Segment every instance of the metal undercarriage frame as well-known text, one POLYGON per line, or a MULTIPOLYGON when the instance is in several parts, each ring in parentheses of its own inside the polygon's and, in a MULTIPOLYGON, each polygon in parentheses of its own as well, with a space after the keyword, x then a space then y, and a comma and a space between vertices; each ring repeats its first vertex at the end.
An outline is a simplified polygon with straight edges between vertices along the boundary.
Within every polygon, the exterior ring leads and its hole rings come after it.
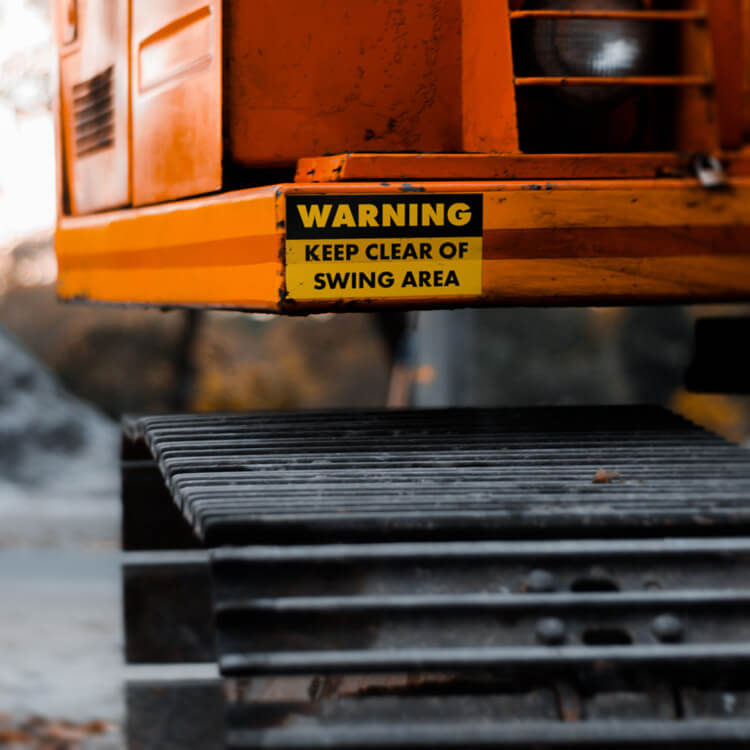
POLYGON ((226 708, 225 743, 231 748, 556 747, 744 747, 750 743, 750 504, 750 454, 661 409, 645 407, 273 413, 135 418, 124 422, 123 526, 126 634, 129 663, 217 661, 226 708))

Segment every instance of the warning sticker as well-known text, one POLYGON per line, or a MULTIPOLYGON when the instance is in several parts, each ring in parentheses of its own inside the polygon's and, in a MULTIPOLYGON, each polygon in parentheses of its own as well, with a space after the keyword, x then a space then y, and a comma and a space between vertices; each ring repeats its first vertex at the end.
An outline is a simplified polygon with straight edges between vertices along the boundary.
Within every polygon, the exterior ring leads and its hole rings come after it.
POLYGON ((321 195, 287 196, 286 283, 288 295, 294 299, 327 300, 342 298, 452 296, 479 295, 482 290, 482 194, 419 194, 415 195, 371 195, 343 196, 321 195))

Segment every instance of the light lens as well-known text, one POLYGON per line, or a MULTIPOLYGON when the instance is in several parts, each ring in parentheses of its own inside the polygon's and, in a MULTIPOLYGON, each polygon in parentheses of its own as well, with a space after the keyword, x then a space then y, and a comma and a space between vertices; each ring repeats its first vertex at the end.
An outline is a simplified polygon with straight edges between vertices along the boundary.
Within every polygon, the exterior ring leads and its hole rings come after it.
MULTIPOLYGON (((547 77, 574 76, 616 77, 646 75, 653 72, 655 36, 653 24, 637 20, 581 19, 542 19, 534 19, 530 27, 527 56, 536 74, 547 77)), ((534 0, 525 5, 523 9, 556 10, 642 10, 641 0, 534 0)), ((591 101, 607 101, 618 96, 618 88, 603 87, 570 87, 563 89, 566 96, 591 101)))

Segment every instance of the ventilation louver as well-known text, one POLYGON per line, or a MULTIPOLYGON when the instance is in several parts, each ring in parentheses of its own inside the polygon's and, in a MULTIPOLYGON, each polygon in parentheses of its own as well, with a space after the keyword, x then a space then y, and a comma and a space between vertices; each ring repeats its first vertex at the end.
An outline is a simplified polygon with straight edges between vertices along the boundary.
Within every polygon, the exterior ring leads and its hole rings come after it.
POLYGON ((114 68, 111 66, 103 72, 73 87, 73 97, 76 156, 81 157, 112 147, 114 143, 114 107, 113 88, 114 68))

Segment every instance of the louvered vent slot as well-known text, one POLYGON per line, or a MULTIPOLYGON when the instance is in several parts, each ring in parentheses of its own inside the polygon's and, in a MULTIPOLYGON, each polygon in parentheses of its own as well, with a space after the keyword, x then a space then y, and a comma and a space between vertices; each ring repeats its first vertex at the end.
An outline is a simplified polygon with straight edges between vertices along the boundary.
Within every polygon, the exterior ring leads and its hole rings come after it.
POLYGON ((112 65, 106 70, 90 79, 73 86, 73 96, 76 156, 82 157, 112 147, 114 143, 114 114, 113 77, 114 69, 112 65))
POLYGON ((528 0, 511 13, 515 79, 521 148, 527 152, 673 150, 676 111, 682 90, 708 88, 712 83, 710 74, 685 67, 682 50, 683 30, 687 25, 704 30, 708 29, 705 10, 682 7, 678 0, 528 0))

